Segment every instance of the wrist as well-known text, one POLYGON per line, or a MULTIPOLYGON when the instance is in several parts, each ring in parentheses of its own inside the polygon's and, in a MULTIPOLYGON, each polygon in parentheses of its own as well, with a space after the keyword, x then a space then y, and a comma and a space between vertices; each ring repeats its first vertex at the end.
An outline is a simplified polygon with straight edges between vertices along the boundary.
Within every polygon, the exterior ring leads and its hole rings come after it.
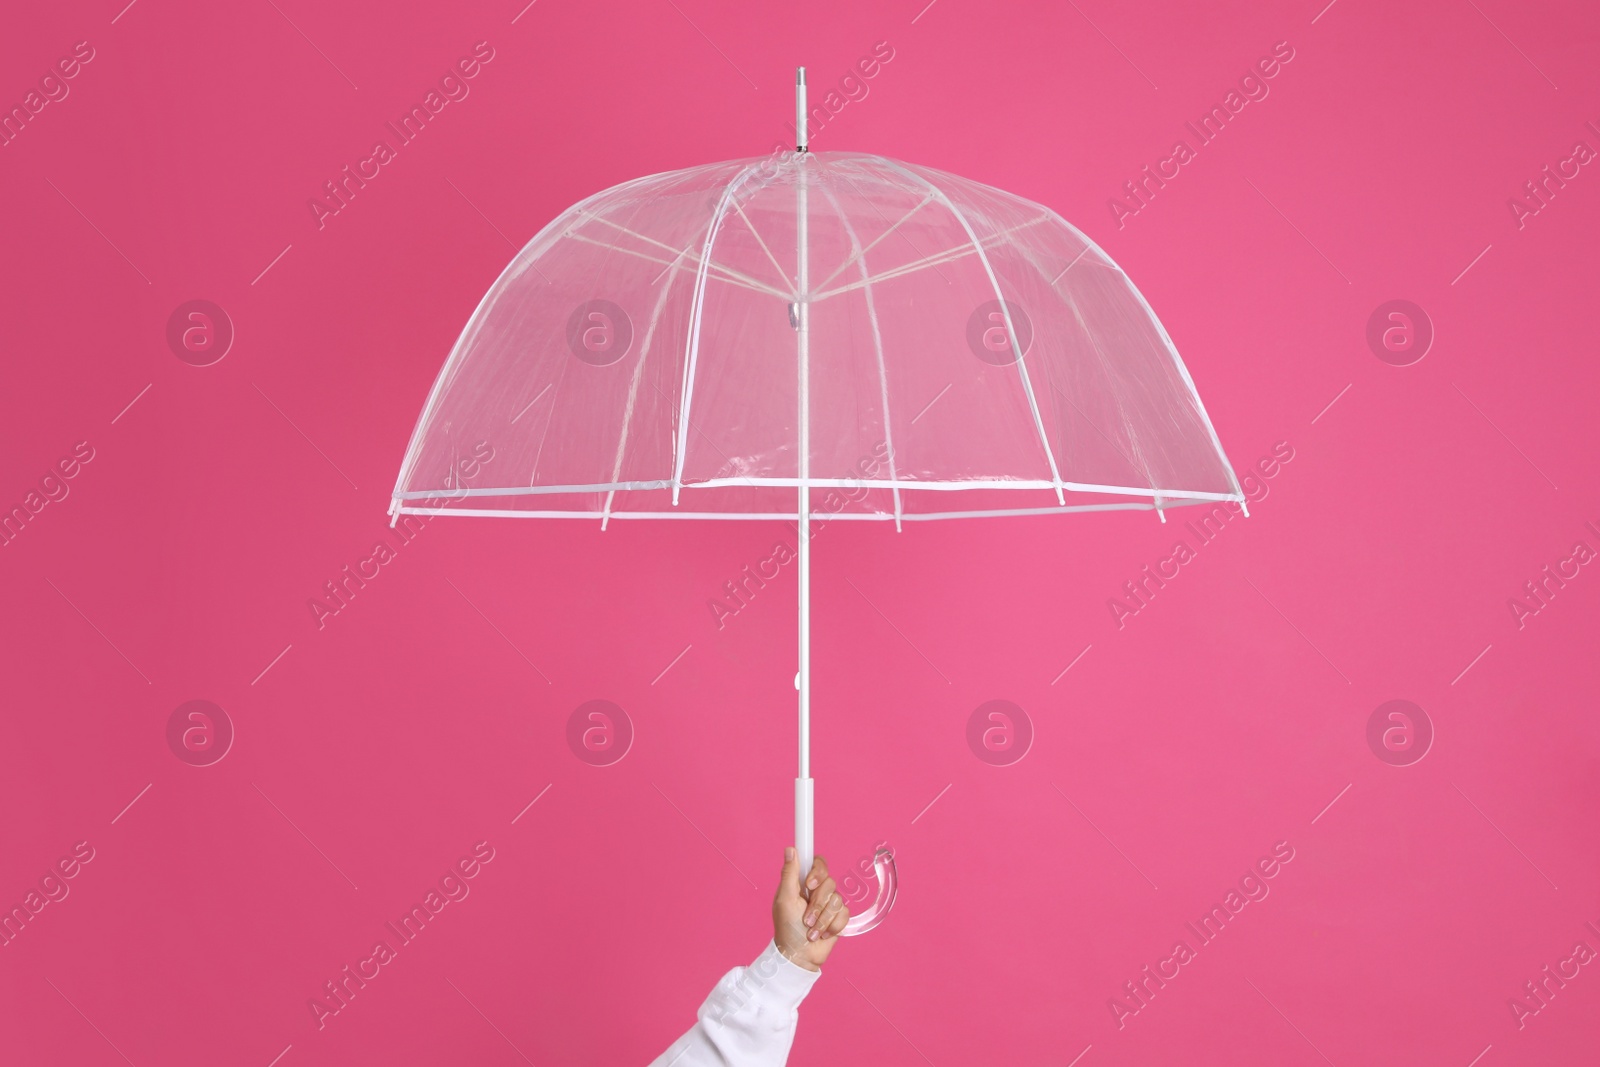
POLYGON ((820 978, 820 968, 807 966, 804 955, 794 956, 776 941, 772 941, 763 949, 736 984, 736 988, 743 991, 741 1002, 752 1006, 757 1015, 771 1011, 779 1013, 773 1018, 786 1017, 786 1013, 797 1008, 820 978))
POLYGON ((811 960, 803 945, 799 950, 784 944, 775 942, 778 953, 790 963, 807 971, 814 972, 820 972, 820 966, 811 960))

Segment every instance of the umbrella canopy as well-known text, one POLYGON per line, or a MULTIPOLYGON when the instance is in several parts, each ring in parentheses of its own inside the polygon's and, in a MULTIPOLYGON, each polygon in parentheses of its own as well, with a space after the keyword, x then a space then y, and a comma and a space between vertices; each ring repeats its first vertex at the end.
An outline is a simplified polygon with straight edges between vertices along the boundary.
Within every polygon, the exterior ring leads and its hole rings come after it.
POLYGON ((1049 208, 957 176, 873 155, 799 152, 779 158, 726 162, 642 178, 599 193, 562 213, 517 255, 482 300, 438 378, 408 449, 393 499, 393 512, 448 512, 519 517, 796 519, 800 481, 825 491, 810 495, 815 516, 899 522, 963 516, 1160 507, 1244 498, 1189 375, 1163 327, 1130 279, 1100 248, 1049 208), (476 478, 471 458, 487 447, 496 457, 476 478), (807 326, 806 374, 799 371, 801 325, 807 326))

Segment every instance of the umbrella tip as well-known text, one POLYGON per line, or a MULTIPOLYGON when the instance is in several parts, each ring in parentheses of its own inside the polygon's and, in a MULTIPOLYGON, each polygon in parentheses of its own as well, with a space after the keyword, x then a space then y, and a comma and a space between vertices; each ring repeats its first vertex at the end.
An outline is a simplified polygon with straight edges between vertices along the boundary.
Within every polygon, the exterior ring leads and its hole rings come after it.
POLYGON ((800 65, 796 72, 796 89, 795 93, 796 111, 796 134, 797 140, 796 153, 804 153, 808 151, 807 119, 805 67, 800 65))

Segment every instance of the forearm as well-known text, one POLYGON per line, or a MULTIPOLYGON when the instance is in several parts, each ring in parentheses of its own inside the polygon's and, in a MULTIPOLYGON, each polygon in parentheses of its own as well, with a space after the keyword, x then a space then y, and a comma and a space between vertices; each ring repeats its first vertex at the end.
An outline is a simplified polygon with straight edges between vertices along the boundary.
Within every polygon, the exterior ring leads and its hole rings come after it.
POLYGON ((783 1067, 793 1043, 798 1017, 798 1007, 820 975, 785 958, 771 942, 749 967, 737 967, 725 974, 700 1007, 695 1025, 652 1063, 652 1067, 783 1067))

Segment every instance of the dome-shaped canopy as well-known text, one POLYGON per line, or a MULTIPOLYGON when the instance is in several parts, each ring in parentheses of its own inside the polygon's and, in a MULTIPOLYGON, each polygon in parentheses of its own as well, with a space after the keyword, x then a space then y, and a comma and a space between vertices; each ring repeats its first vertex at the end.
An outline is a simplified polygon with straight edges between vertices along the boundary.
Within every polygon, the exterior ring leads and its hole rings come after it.
POLYGON ((517 254, 474 312, 435 385, 407 452, 395 494, 394 511, 569 517, 795 518, 798 480, 811 484, 813 515, 888 520, 1155 506, 1244 498, 1189 376, 1163 327, 1127 276, 1105 253, 1049 208, 930 168, 854 153, 798 153, 780 158, 728 162, 646 177, 601 192, 560 215, 517 254), (807 411, 808 463, 800 463, 801 411, 807 411))

